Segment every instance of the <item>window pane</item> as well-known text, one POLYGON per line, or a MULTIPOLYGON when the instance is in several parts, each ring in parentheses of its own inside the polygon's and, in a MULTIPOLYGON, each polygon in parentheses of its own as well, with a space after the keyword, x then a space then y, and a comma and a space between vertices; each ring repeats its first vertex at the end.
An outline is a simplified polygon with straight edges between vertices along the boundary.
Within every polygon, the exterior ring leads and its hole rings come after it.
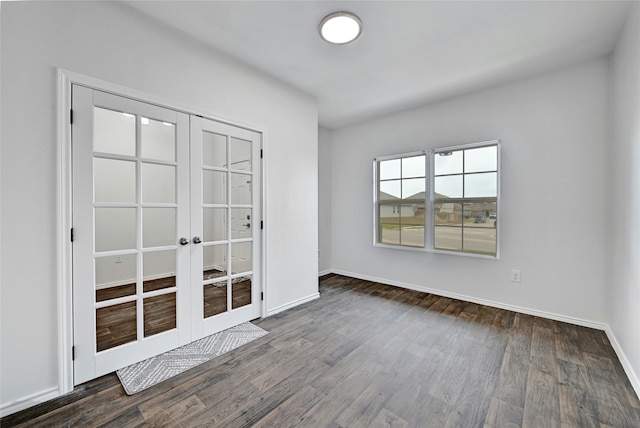
POLYGON ((462 228, 458 227, 436 226, 435 231, 434 247, 438 249, 460 251, 462 250, 462 228))
POLYGON ((463 172, 463 152, 459 150, 460 151, 437 153, 434 154, 434 175, 459 174, 463 172))
POLYGON ((465 227, 484 228, 494 228, 496 221, 496 214, 497 202, 468 202, 464 204, 465 222, 465 227))
POLYGON ((379 164, 379 180, 397 179, 401 178, 401 159, 394 159, 393 160, 381 161, 379 164))
POLYGON ((145 118, 141 118, 141 143, 142 157, 167 161, 175 161, 175 146, 176 136, 175 132, 176 128, 175 124, 145 118))
POLYGON ((400 237, 401 245, 417 247, 424 247, 424 204, 408 204, 399 206, 400 212, 400 220, 401 226, 400 237))
POLYGON ((387 181, 380 182, 380 190, 378 198, 380 200, 388 200, 399 199, 401 195, 401 180, 393 180, 387 181))
POLYGON ((436 225, 461 226, 462 224, 462 203, 453 203, 443 202, 434 204, 435 212, 434 220, 436 225))
POLYGON ((462 197, 463 193, 462 180, 463 175, 456 175, 454 176, 450 176, 436 177, 434 185, 435 185, 435 198, 457 198, 462 197))
POLYGON ((425 178, 418 178, 416 179, 402 179, 402 199, 425 199, 425 178))
POLYGON ((465 197, 497 197, 497 173, 493 172, 494 173, 483 173, 467 175, 464 176, 465 182, 465 197))
POLYGON ((465 150, 464 159, 464 166, 465 172, 497 171, 497 146, 491 146, 489 147, 485 147, 465 150))
POLYGON ((144 333, 144 337, 148 337, 156 334, 176 328, 176 310, 177 308, 176 293, 169 293, 162 295, 146 298, 143 301, 144 333))
POLYGON ((421 177, 425 177, 425 156, 421 155, 402 159, 402 178, 421 177))
POLYGON ((381 205, 379 208, 379 242, 387 244, 400 245, 400 205, 381 205))
POLYGON ((231 243, 231 273, 234 274, 251 271, 252 269, 252 242, 243 242, 239 243, 231 243))
POLYGON ((487 228, 465 227, 464 232, 464 243, 463 250, 466 252, 489 255, 496 255, 496 236, 497 238, 496 230, 492 227, 487 228))
POLYGON ((222 245, 203 246, 203 279, 206 280, 222 277, 227 275, 227 244, 222 245))
POLYGON ((247 205, 252 205, 252 188, 251 186, 252 176, 244 174, 232 173, 230 175, 230 182, 231 186, 230 191, 230 204, 247 205))
POLYGON ((143 254, 143 292, 148 292, 176 286, 176 250, 168 250, 166 251, 161 251, 147 252, 143 254))

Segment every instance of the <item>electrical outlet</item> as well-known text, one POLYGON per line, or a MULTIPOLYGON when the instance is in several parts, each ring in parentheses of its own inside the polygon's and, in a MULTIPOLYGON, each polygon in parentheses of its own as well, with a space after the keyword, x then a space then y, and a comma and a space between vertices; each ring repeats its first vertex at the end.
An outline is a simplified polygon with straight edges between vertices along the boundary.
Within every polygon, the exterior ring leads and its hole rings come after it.
POLYGON ((520 283, 521 281, 521 271, 519 270, 514 270, 516 269, 512 270, 511 271, 511 281, 514 282, 520 283))

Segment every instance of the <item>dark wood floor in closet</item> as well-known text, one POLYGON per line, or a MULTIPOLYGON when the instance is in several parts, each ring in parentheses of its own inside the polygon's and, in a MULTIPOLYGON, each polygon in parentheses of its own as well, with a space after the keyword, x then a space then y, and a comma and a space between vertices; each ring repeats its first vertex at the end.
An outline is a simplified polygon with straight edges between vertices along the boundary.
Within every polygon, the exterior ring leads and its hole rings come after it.
POLYGON ((405 427, 599 427, 640 427, 640 404, 604 332, 484 306, 340 276, 322 278, 320 299, 255 323, 271 334, 136 395, 126 396, 115 375, 108 375, 77 387, 73 393, 0 420, 1 426, 110 426, 119 427, 156 426, 365 427, 388 426, 405 427))

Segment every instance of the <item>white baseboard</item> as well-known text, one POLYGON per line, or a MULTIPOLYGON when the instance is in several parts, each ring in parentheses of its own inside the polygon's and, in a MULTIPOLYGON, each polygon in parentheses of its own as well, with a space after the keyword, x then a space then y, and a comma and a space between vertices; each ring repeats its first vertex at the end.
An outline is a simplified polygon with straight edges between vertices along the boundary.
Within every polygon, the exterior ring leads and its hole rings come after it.
POLYGON ((621 364, 635 392, 640 400, 640 378, 633 368, 627 357, 610 327, 606 326, 605 332, 620 361, 621 364))
POLYGON ((54 387, 26 397, 7 403, 0 404, 0 418, 17 412, 28 408, 47 401, 58 397, 61 395, 58 387, 54 387))
POLYGON ((323 271, 320 271, 318 274, 319 277, 329 274, 333 273, 333 270, 329 269, 323 271))
POLYGON ((605 330, 607 326, 606 324, 591 321, 533 309, 474 297, 427 287, 380 278, 339 270, 332 270, 332 272, 337 274, 365 280, 428 293, 436 295, 497 308, 563 322, 600 330, 605 330))
POLYGON ((312 301, 320 297, 320 294, 317 292, 310 295, 296 300, 291 302, 271 309, 267 309, 266 317, 268 317, 292 308, 305 303, 312 301))

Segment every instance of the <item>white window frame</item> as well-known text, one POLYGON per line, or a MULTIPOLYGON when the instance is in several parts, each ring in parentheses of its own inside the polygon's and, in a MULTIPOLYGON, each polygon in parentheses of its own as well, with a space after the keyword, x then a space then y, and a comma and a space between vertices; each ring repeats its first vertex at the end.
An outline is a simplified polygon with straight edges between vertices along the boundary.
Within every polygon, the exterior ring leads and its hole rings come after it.
POLYGON ((490 146, 497 146, 497 181, 496 204, 496 222, 501 218, 501 140, 489 140, 480 142, 432 149, 377 157, 373 159, 373 245, 376 247, 442 254, 496 260, 500 260, 500 240, 501 230, 500 223, 497 223, 496 232, 496 255, 492 255, 453 250, 435 249, 435 220, 434 216, 435 200, 435 155, 444 152, 464 150, 490 146), (425 225, 424 229, 425 235, 424 239, 425 247, 420 247, 380 243, 378 233, 379 229, 378 172, 378 165, 381 161, 411 157, 425 154, 427 163, 425 173, 426 184, 425 201, 425 225))

